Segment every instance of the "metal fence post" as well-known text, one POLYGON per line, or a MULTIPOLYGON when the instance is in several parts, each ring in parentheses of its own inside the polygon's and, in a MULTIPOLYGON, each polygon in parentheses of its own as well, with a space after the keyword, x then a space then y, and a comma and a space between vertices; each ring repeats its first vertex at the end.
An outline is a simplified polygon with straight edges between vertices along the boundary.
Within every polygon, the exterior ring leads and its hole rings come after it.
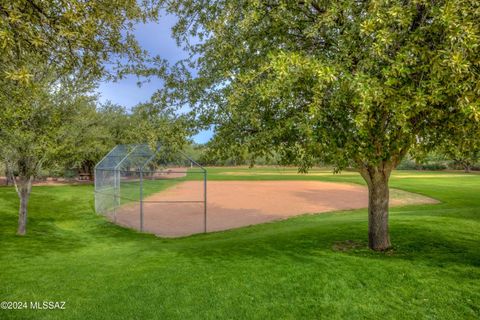
POLYGON ((207 173, 208 172, 204 171, 204 231, 206 234, 207 230, 207 173))
POLYGON ((143 225, 144 223, 143 218, 144 220, 143 211, 143 170, 140 170, 140 231, 143 232, 143 225))
POLYGON ((113 219, 116 224, 116 206, 117 198, 116 191, 114 191, 114 199, 113 214, 113 219))
POLYGON ((117 184, 117 172, 115 169, 114 174, 114 198, 113 209, 113 213, 114 217, 113 218, 115 223, 116 223, 116 219, 117 203, 117 196, 118 191, 117 184))

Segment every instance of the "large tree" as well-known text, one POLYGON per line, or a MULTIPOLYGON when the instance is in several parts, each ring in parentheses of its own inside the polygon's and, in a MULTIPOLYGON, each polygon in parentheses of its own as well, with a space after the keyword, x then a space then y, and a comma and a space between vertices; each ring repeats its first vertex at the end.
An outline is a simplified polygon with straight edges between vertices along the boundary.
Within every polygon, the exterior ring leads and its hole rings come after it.
POLYGON ((172 32, 191 54, 189 59, 179 62, 167 76, 166 86, 157 94, 183 103, 189 102, 198 111, 199 119, 215 125, 218 150, 245 149, 254 156, 267 154, 272 151, 279 151, 285 161, 296 163, 306 170, 317 158, 329 161, 339 170, 349 166, 357 169, 368 185, 369 193, 368 216, 369 226, 368 235, 370 248, 383 251, 391 246, 388 221, 390 173, 411 148, 430 148, 442 140, 458 119, 477 127, 480 119, 480 3, 475 0, 438 1, 414 0, 407 1, 237 0, 180 0, 166 3, 167 10, 178 15, 179 19, 172 32))
POLYGON ((48 168, 55 165, 60 157, 62 148, 67 143, 69 132, 67 126, 72 125, 76 118, 74 116, 78 107, 86 97, 83 94, 82 86, 78 83, 72 84, 58 83, 56 88, 51 88, 48 82, 38 82, 27 86, 17 86, 16 91, 12 91, 8 101, 0 98, 1 105, 13 105, 17 108, 9 107, 4 109, 0 118, 0 147, 2 159, 10 170, 16 190, 20 199, 18 233, 22 235, 26 232, 28 200, 30 196, 33 178, 38 175, 42 168, 48 168))
POLYGON ((146 53, 140 48, 133 35, 134 24, 156 18, 158 10, 157 1, 113 0, 98 1, 66 0, 41 1, 37 0, 0 1, 0 104, 2 108, 0 115, 0 144, 2 148, 2 154, 17 175, 15 179, 20 201, 18 234, 22 235, 26 233, 27 207, 33 177, 38 174, 41 167, 46 165, 62 142, 59 128, 73 119, 64 111, 76 104, 76 98, 93 83, 103 77, 120 77, 127 73, 146 74, 145 69, 146 53))

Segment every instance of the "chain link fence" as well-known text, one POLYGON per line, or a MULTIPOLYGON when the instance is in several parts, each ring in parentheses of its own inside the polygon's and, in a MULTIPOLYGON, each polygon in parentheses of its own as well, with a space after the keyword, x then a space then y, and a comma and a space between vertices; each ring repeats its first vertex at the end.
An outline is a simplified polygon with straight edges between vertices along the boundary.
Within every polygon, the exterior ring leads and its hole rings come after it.
POLYGON ((95 210, 117 224, 143 231, 154 233, 161 236, 172 236, 207 232, 207 173, 205 169, 182 152, 172 152, 160 146, 153 150, 147 144, 133 144, 131 145, 118 145, 109 152, 95 167, 95 210))

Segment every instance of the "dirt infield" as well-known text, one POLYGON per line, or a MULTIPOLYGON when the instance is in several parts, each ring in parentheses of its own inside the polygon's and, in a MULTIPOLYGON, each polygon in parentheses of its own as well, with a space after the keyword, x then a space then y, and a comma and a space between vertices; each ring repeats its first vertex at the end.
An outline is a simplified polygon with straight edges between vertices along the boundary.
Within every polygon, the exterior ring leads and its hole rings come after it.
MULTIPOLYGON (((310 181, 209 181, 208 186, 208 200, 207 231, 218 231, 283 219, 293 216, 309 213, 321 213, 340 210, 358 209, 367 207, 368 199, 368 193, 366 188, 358 185, 337 183, 310 181)), ((187 181, 176 185, 169 189, 146 198, 144 205, 144 231, 167 237, 183 236, 203 232, 204 228, 203 203, 151 203, 147 201, 168 201, 201 200, 203 192, 201 182, 187 181)), ((118 209, 116 215, 116 222, 121 225, 139 229, 139 204, 129 204, 118 209)), ((434 199, 394 189, 391 194, 391 205, 419 204, 424 203, 437 203, 434 199)))

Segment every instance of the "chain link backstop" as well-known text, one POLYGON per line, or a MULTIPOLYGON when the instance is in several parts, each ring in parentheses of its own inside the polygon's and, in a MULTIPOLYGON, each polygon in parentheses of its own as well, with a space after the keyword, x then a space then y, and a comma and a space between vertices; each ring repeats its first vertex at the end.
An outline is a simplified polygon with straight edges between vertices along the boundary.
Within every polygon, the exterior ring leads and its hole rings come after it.
POLYGON ((182 152, 172 152, 160 146, 155 149, 146 144, 133 144, 131 145, 118 145, 109 152, 95 167, 95 209, 97 213, 105 215, 112 221, 121 225, 143 231, 155 233, 162 236, 174 236, 178 231, 186 228, 193 233, 207 232, 207 173, 205 169, 182 152))

